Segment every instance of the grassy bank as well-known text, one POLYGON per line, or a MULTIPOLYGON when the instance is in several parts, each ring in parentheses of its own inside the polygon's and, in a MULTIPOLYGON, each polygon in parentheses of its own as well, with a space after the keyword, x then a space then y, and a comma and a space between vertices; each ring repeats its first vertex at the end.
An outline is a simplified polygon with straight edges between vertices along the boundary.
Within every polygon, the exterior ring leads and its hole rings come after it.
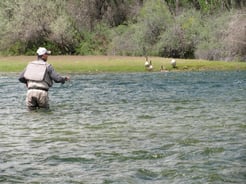
MULTIPOLYGON (((49 56, 48 62, 53 65, 56 71, 64 73, 84 73, 107 72, 144 72, 145 70, 144 65, 145 61, 145 57, 133 57, 111 56, 49 56)), ((216 61, 194 60, 189 60, 177 59, 177 68, 173 69, 170 64, 171 59, 168 58, 152 57, 150 59, 154 67, 154 71, 159 71, 162 64, 167 71, 191 71, 218 70, 222 71, 227 70, 246 70, 246 62, 228 62, 216 61)), ((0 57, 0 72, 19 72, 23 70, 27 64, 29 62, 36 59, 36 56, 12 56, 10 57, 0 57)))

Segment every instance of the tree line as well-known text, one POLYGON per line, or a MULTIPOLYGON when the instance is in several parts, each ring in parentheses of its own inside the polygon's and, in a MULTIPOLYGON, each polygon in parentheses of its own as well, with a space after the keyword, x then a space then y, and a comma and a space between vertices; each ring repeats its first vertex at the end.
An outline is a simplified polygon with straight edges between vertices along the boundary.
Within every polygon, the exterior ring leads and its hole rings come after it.
POLYGON ((49 0, 4 0, 0 2, 0 53, 3 55, 33 55, 38 46, 43 46, 52 50, 53 54, 86 55, 122 55, 141 56, 146 55, 179 58, 195 58, 213 60, 231 60, 246 61, 246 1, 242 0, 49 0))

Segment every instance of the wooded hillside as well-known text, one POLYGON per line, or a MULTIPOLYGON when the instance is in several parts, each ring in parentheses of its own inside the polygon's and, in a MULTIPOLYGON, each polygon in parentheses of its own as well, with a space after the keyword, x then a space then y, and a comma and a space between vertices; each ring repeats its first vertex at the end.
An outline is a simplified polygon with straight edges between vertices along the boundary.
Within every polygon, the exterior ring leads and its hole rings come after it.
POLYGON ((241 61, 246 61, 246 0, 49 0, 2 0, 0 3, 0 53, 3 55, 33 55, 39 46, 43 46, 52 50, 53 54, 72 55, 121 55, 140 56, 144 55, 181 58, 195 58, 212 60, 241 61))

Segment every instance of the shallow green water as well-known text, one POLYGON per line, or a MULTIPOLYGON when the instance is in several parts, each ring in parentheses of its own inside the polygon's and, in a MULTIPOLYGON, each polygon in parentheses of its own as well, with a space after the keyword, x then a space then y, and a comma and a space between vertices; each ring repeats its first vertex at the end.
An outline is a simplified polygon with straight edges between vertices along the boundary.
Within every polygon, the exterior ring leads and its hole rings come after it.
POLYGON ((0 183, 76 183, 115 184, 138 183, 155 184, 172 183, 176 184, 219 183, 245 183, 246 177, 246 72, 189 72, 185 73, 142 73, 118 74, 74 75, 70 83, 64 85, 56 84, 50 91, 51 112, 28 112, 25 107, 25 87, 17 81, 17 75, 0 75, 0 94, 1 98, 0 113, 0 183))

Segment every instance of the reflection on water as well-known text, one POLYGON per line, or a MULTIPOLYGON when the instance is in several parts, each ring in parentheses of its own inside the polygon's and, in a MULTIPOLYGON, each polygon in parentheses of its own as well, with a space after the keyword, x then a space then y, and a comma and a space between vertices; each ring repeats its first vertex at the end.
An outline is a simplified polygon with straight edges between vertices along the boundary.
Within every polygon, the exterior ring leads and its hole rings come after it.
POLYGON ((246 112, 246 72, 188 72, 186 73, 146 73, 116 74, 73 75, 71 82, 64 85, 56 84, 50 91, 51 110, 47 112, 28 112, 25 107, 25 87, 17 81, 17 75, 0 75, 0 94, 1 98, 0 113, 0 182, 7 183, 123 183, 161 183, 244 183, 246 178, 245 171, 246 154, 245 150, 246 128, 245 122, 246 112))

